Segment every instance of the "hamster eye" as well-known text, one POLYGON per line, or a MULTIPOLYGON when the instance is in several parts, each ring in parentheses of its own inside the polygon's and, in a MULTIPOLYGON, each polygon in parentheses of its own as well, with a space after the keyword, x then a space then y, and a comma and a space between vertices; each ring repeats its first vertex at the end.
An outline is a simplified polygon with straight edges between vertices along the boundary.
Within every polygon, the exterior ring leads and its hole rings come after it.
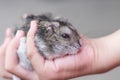
POLYGON ((40 29, 41 34, 42 33, 45 33, 46 31, 46 29, 43 25, 40 29))
POLYGON ((61 34, 62 37, 66 39, 70 39, 70 36, 68 34, 64 33, 65 34, 61 34))

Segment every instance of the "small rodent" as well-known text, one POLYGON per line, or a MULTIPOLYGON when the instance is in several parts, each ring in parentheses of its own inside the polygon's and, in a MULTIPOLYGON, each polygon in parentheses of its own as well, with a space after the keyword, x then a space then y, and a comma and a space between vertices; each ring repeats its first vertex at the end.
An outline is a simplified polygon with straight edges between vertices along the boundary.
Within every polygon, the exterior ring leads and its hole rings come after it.
MULTIPOLYGON (((22 38, 21 39, 19 47, 17 52, 19 60, 19 64, 26 69, 31 70, 33 70, 32 66, 26 54, 26 39, 27 33, 30 27, 30 22, 33 20, 37 20, 38 22, 38 27, 37 31, 35 35, 35 42, 37 47, 40 52, 41 55, 46 59, 51 59, 51 60, 55 58, 61 57, 70 54, 75 54, 80 50, 81 44, 81 40, 80 36, 75 28, 72 24, 65 19, 60 17, 55 17, 50 13, 47 13, 38 15, 30 14, 29 16, 29 14, 24 17, 24 22, 22 26, 23 27, 17 28, 15 31, 15 35, 17 30, 23 30, 25 32, 25 36, 22 38)), ((15 76, 14 75, 13 80, 19 80, 21 79, 15 76)))

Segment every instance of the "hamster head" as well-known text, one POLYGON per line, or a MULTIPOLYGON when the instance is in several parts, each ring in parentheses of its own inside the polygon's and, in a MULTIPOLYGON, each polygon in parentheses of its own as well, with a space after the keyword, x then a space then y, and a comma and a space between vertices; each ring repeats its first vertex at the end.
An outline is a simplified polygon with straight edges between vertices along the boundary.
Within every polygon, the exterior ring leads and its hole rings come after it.
POLYGON ((35 37, 36 46, 37 46, 40 52, 44 57, 48 59, 52 59, 54 58, 63 56, 69 54, 74 54, 78 52, 81 46, 80 37, 78 33, 74 27, 66 20, 62 18, 57 18, 47 14, 48 15, 44 14, 46 15, 37 15, 39 16, 30 15, 25 18, 26 20, 25 25, 29 27, 30 23, 30 21, 34 20, 38 20, 38 27, 35 37))

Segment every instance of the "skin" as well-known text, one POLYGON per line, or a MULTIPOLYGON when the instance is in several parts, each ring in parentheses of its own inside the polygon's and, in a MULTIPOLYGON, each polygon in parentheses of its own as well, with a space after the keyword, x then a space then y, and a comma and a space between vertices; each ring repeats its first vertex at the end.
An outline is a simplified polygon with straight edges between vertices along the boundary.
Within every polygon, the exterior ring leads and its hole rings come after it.
MULTIPOLYGON (((75 55, 70 55, 59 58, 57 58, 53 60, 45 60, 40 54, 35 46, 34 40, 34 36, 37 28, 37 23, 36 21, 32 21, 31 23, 31 27, 28 33, 27 38, 27 51, 28 57, 33 65, 34 71, 28 71, 19 66, 18 63, 17 55, 16 54, 19 43, 21 37, 24 36, 24 32, 20 31, 18 31, 16 36, 9 41, 9 43, 5 49, 4 47, 5 52, 2 53, 6 54, 5 59, 5 69, 9 72, 14 74, 20 77, 24 80, 46 80, 64 80, 82 76, 84 75, 88 75, 102 73, 110 70, 120 65, 120 30, 117 31, 107 36, 99 38, 93 39, 82 36, 82 47, 79 52, 75 55), (29 76, 26 75, 30 74, 29 75, 29 76)), ((3 67, 4 69, 4 66, 3 67)))
POLYGON ((3 43, 0 47, 0 76, 2 76, 2 77, 11 79, 12 77, 12 75, 8 72, 5 70, 5 58, 7 46, 11 40, 12 36, 11 38, 11 32, 12 32, 10 28, 9 27, 6 31, 6 35, 5 39, 3 43))

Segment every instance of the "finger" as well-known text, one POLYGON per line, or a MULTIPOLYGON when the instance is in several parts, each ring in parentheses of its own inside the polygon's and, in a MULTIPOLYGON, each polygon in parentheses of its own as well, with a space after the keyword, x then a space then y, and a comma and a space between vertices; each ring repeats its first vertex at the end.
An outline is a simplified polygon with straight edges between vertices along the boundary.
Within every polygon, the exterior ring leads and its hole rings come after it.
POLYGON ((9 27, 6 31, 6 34, 4 42, 2 45, 1 47, 0 45, 0 56, 4 57, 3 58, 3 60, 4 60, 6 48, 12 37, 12 31, 9 27))
POLYGON ((6 56, 5 60, 6 58, 5 63, 5 68, 8 69, 14 68, 14 65, 15 67, 18 63, 17 54, 16 55, 17 51, 19 45, 20 39, 24 34, 23 31, 18 31, 16 35, 9 44, 7 48, 6 55, 6 56))
POLYGON ((15 68, 10 70, 10 72, 14 74, 18 77, 22 79, 20 80, 39 80, 36 78, 38 78, 37 74, 33 71, 32 71, 25 69, 19 65, 18 64, 15 68), (28 75, 29 73, 29 77, 28 75))
POLYGON ((0 49, 2 50, 4 50, 8 44, 9 42, 12 38, 12 32, 11 28, 9 28, 6 30, 6 34, 4 42, 0 49), (3 49, 1 49, 1 48, 2 48, 3 49))
POLYGON ((40 54, 37 49, 35 45, 34 38, 35 38, 35 34, 37 30, 37 22, 36 21, 32 21, 31 24, 30 29, 27 36, 27 53, 30 60, 33 66, 34 67, 38 67, 38 63, 35 62, 40 61, 39 64, 40 65, 38 69, 41 67, 42 67, 42 66, 44 63, 44 59, 40 54))
POLYGON ((7 79, 12 79, 12 74, 11 74, 6 71, 2 71, 1 69, 0 76, 7 79))
POLYGON ((27 37, 29 37, 33 39, 34 39, 35 34, 37 30, 37 21, 31 21, 30 27, 27 37))
POLYGON ((37 30, 37 22, 36 21, 32 21, 31 24, 29 31, 27 35, 27 44, 26 42, 27 46, 27 52, 28 56, 30 59, 30 61, 32 56, 31 55, 35 52, 37 52, 37 50, 35 46, 34 37, 37 30))
POLYGON ((21 78, 25 78, 23 79, 27 80, 25 79, 30 80, 30 77, 27 77, 28 74, 32 76, 33 75, 34 75, 31 71, 27 71, 21 67, 18 63, 18 61, 17 54, 16 54, 18 49, 21 37, 23 37, 24 33, 23 31, 18 31, 15 37, 8 46, 7 53, 6 51, 7 55, 6 53, 6 59, 5 64, 6 62, 5 66, 6 70, 13 74, 14 74, 20 77, 21 78))
POLYGON ((6 31, 6 36, 4 42, 0 48, 0 75, 5 78, 10 79, 12 79, 12 75, 8 72, 5 70, 5 58, 6 50, 7 46, 12 38, 12 32, 11 28, 8 28, 6 31))
POLYGON ((11 28, 7 28, 6 33, 6 38, 12 38, 12 29, 11 28))

